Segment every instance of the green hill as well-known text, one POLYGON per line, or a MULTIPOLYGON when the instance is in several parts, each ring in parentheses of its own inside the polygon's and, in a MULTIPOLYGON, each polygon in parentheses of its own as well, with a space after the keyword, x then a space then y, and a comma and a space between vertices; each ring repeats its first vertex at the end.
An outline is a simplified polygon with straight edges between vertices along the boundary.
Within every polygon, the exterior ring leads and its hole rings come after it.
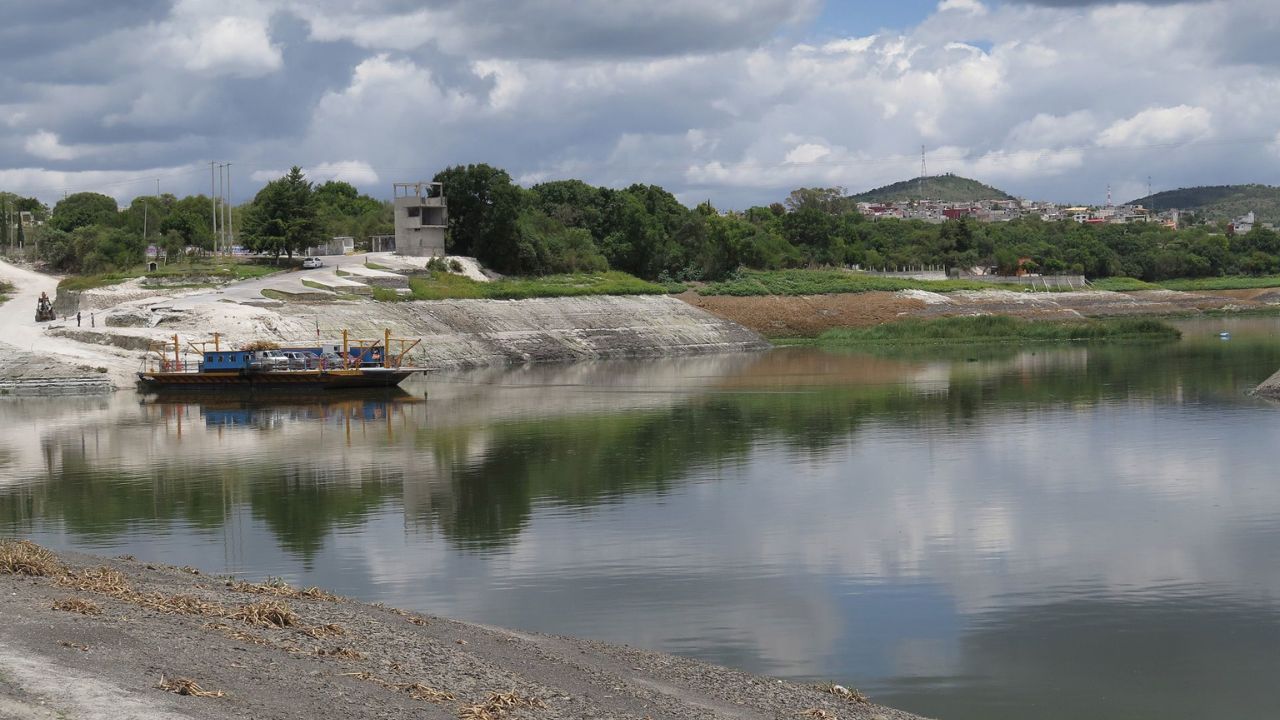
MULTIPOLYGON (((923 194, 925 198, 945 202, 970 202, 986 200, 1013 200, 1013 196, 979 181, 950 174, 923 178, 923 194)), ((921 199, 921 179, 917 179, 902 181, 871 190, 851 197, 856 202, 890 203, 921 199)))
POLYGON ((1157 210, 1176 209, 1193 211, 1209 220, 1231 220, 1250 211, 1255 212, 1259 221, 1280 222, 1280 187, 1257 184, 1246 185, 1206 186, 1181 189, 1161 192, 1132 201, 1132 204, 1140 204, 1157 210))

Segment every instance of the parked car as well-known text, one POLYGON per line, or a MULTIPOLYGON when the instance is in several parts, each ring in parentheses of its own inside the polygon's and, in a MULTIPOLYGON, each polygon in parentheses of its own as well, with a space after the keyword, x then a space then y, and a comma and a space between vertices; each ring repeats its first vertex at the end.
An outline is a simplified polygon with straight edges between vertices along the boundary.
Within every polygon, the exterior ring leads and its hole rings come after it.
POLYGON ((302 265, 302 269, 313 269, 323 267, 323 263, 320 257, 308 257, 303 260, 302 265))

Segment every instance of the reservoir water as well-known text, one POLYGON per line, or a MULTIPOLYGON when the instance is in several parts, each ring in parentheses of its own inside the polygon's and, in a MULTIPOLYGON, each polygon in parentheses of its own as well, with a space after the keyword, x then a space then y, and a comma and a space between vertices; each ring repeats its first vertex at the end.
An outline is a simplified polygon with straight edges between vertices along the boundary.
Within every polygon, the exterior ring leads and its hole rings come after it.
POLYGON ((1280 406, 1246 396, 1248 390, 1280 367, 1280 321, 1268 317, 1183 321, 1184 340, 1169 344, 926 349, 875 353, 786 348, 755 355, 513 368, 438 375, 406 386, 407 394, 261 402, 186 398, 0 399, 0 535, 24 535, 49 546, 320 586, 358 598, 496 625, 630 644, 793 679, 836 682, 860 688, 878 702, 949 720, 1203 718, 1274 719, 1280 712, 1280 475, 1280 406))

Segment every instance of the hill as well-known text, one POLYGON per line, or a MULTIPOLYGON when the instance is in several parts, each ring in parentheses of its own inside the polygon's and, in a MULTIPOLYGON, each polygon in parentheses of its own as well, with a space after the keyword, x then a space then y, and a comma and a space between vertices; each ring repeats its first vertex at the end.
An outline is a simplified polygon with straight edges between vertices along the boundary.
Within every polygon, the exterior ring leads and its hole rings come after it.
POLYGON ((1157 210, 1176 209, 1193 211, 1201 215, 1207 220, 1230 220, 1251 211, 1255 212, 1259 221, 1280 222, 1280 187, 1257 184, 1246 185, 1204 186, 1165 191, 1134 200, 1131 204, 1140 204, 1157 210))
MULTIPOLYGON (((979 181, 950 174, 923 178, 923 194, 927 199, 945 202, 969 202, 985 200, 1013 200, 1013 196, 979 181)), ((888 203, 921 199, 921 180, 917 178, 898 182, 855 195, 849 198, 856 202, 865 202, 888 203)))

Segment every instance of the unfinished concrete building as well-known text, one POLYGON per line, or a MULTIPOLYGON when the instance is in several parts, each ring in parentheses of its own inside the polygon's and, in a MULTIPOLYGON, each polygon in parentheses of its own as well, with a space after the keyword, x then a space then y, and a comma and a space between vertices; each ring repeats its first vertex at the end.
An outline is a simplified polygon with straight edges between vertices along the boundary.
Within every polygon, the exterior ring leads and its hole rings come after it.
POLYGON ((411 256, 445 256, 445 233, 447 225, 446 201, 441 183, 430 182, 394 183, 395 249, 397 254, 411 256))

